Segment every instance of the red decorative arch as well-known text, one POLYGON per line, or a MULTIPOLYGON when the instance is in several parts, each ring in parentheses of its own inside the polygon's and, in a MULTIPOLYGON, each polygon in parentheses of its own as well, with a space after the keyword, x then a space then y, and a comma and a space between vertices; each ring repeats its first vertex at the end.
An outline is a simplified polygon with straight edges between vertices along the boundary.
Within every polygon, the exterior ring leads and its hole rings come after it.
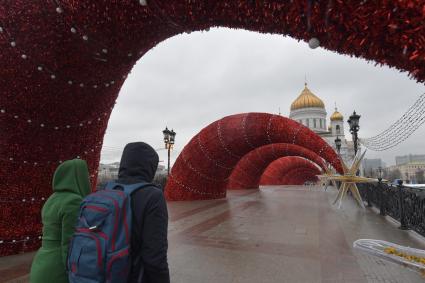
POLYGON ((314 37, 320 40, 322 48, 384 64, 406 71, 420 83, 425 79, 424 57, 425 51, 423 23, 425 16, 423 1, 385 1, 379 5, 372 1, 357 2, 353 1, 257 1, 235 0, 229 1, 147 0, 147 5, 143 6, 136 0, 110 1, 86 0, 32 0, 28 1, 8 1, 0 6, 0 90, 0 152, 1 200, 0 239, 5 242, 0 246, 0 255, 31 249, 38 245, 40 230, 39 212, 44 200, 51 192, 50 185, 52 173, 61 161, 79 156, 88 162, 94 185, 103 137, 110 114, 122 85, 136 61, 158 43, 180 33, 207 29, 214 26, 241 28, 254 31, 287 35, 297 39, 307 41, 314 37))
POLYGON ((333 149, 319 136, 305 126, 285 117, 264 113, 246 113, 229 116, 214 122, 206 127, 199 133, 195 135, 179 156, 174 165, 166 187, 166 195, 169 200, 187 200, 221 198, 225 197, 227 181, 237 163, 248 153, 254 149, 270 144, 279 143, 291 143, 315 152, 339 171, 342 170, 340 161, 333 149))
POLYGON ((317 174, 320 174, 320 170, 315 164, 308 160, 300 157, 294 156, 280 158, 272 162, 265 170, 260 180, 260 185, 291 185, 290 181, 298 180, 300 179, 296 175, 295 169, 306 169, 317 174), (291 173, 294 175, 287 175, 291 173))
POLYGON ((287 173, 281 178, 280 183, 283 185, 302 185, 306 182, 308 181, 312 182, 316 182, 320 179, 316 176, 322 173, 319 169, 315 170, 310 168, 301 167, 292 170, 287 173))
POLYGON ((260 179, 265 170, 270 163, 279 158, 286 156, 299 156, 310 160, 320 166, 324 170, 326 170, 326 166, 322 158, 316 153, 298 145, 283 143, 279 143, 275 144, 271 144, 260 147, 249 152, 239 161, 229 178, 227 189, 257 189, 259 186, 260 179))

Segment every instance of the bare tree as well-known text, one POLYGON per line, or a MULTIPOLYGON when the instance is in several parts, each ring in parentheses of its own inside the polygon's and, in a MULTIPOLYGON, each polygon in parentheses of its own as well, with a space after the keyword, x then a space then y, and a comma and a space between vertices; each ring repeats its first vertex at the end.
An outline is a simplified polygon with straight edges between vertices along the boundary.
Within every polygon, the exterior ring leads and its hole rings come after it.
POLYGON ((425 179, 424 174, 425 173, 424 170, 420 169, 415 172, 415 178, 417 183, 419 184, 423 184, 425 180, 423 179, 425 179))
POLYGON ((388 179, 393 180, 397 179, 401 179, 402 177, 402 175, 399 169, 395 169, 391 171, 388 174, 388 179))

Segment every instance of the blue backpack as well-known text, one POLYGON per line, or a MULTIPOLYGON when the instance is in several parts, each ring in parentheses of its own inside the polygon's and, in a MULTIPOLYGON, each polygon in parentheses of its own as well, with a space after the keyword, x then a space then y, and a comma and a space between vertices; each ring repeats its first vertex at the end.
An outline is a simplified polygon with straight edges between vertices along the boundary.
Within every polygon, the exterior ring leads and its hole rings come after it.
POLYGON ((71 239, 69 249, 67 266, 68 270, 69 283, 101 283, 106 282, 121 283, 126 283, 127 281, 130 269, 130 248, 132 221, 131 196, 133 192, 146 186, 150 186, 153 184, 142 183, 126 185, 110 182, 106 186, 104 190, 99 190, 87 196, 81 204, 79 217, 75 232, 71 239))

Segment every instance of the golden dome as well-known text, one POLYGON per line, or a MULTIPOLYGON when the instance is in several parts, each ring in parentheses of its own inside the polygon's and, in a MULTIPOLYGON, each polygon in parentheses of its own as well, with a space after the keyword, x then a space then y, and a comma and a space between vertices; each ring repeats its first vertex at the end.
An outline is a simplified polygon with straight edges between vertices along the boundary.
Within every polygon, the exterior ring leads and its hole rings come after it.
POLYGON ((305 88, 304 89, 298 97, 291 105, 290 110, 295 110, 305 108, 312 108, 310 107, 319 108, 325 108, 325 106, 322 100, 315 95, 307 88, 307 84, 305 84, 305 88))
POLYGON ((330 120, 333 121, 343 121, 343 115, 335 109, 335 112, 331 115, 330 120))

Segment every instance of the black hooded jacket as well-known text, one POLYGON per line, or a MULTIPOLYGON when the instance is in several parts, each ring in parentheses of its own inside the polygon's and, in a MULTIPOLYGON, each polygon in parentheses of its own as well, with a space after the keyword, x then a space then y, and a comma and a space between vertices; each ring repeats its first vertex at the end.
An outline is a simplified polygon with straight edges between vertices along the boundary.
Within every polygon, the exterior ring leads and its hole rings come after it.
MULTIPOLYGON (((162 190, 154 186, 149 186, 141 188, 135 192, 132 197, 133 221, 131 243, 131 250, 130 254, 132 263, 128 283, 169 283, 170 281, 167 257, 168 241, 167 243, 168 215, 167 208, 164 196, 162 190)), ((126 184, 133 184, 143 182, 151 183, 153 179, 158 166, 159 158, 157 154, 153 148, 147 144, 142 142, 127 144, 122 155, 117 183, 126 184)))

